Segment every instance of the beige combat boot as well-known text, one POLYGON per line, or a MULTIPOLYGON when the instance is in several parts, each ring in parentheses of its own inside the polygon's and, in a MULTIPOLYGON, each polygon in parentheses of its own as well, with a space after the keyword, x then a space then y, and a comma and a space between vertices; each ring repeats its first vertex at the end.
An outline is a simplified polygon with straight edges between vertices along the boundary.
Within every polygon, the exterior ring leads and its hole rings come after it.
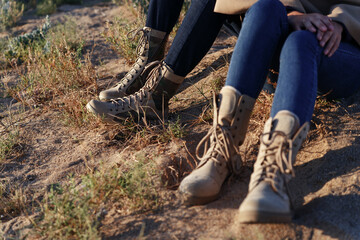
POLYGON ((255 102, 255 99, 245 95, 241 95, 237 90, 232 87, 226 86, 220 91, 220 107, 217 113, 216 104, 214 101, 214 122, 213 126, 205 137, 200 142, 197 147, 196 152, 198 158, 200 162, 196 169, 189 175, 183 179, 179 187, 179 191, 186 205, 196 205, 208 203, 218 198, 222 184, 227 177, 232 173, 239 173, 242 166, 242 162, 240 157, 238 148, 244 141, 250 116, 255 102), (199 156, 199 149, 204 144, 203 156, 199 156))
POLYGON ((254 171, 251 176, 248 195, 244 200, 239 209, 239 221, 243 223, 254 223, 265 222, 269 223, 282 222, 290 222, 292 217, 291 202, 289 198, 287 186, 288 182, 294 174, 293 165, 298 151, 302 143, 305 139, 310 125, 306 123, 300 127, 298 117, 289 111, 284 110, 277 113, 275 117, 268 120, 265 124, 264 130, 261 136, 261 143, 257 159, 254 166, 254 171))
POLYGON ((134 93, 140 89, 145 83, 147 76, 152 69, 157 65, 150 62, 157 61, 161 61, 164 57, 166 44, 168 39, 168 35, 164 32, 149 28, 150 27, 145 27, 136 31, 134 35, 141 34, 141 35, 136 51, 138 56, 135 62, 131 68, 125 76, 113 87, 109 89, 102 91, 99 95, 99 99, 104 101, 123 97, 134 93))
POLYGON ((170 67, 163 62, 158 64, 149 75, 145 85, 137 92, 129 96, 105 102, 103 101, 92 100, 86 106, 89 111, 103 117, 105 121, 111 122, 121 120, 131 116, 145 116, 151 119, 162 119, 167 114, 168 108, 168 103, 170 98, 175 95, 176 91, 183 81, 184 77, 174 74, 170 67))

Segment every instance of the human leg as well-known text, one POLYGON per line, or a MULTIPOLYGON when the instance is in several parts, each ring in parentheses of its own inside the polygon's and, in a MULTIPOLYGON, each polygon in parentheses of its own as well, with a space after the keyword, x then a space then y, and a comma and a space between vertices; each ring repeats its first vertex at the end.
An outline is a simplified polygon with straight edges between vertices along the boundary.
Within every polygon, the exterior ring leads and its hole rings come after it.
POLYGON ((112 88, 100 92, 99 96, 100 100, 108 100, 123 97, 131 94, 137 91, 145 84, 147 75, 155 65, 147 65, 154 61, 160 60, 164 59, 165 49, 169 34, 172 30, 177 21, 179 15, 181 11, 182 5, 184 0, 151 0, 149 6, 146 24, 144 28, 137 30, 134 35, 139 34, 141 35, 139 41, 137 49, 137 59, 126 75, 112 88))
POLYGON ((263 86, 271 64, 278 51, 288 34, 288 24, 285 7, 278 1, 266 0, 262 0, 253 5, 246 14, 231 60, 225 85, 233 87, 243 94, 256 98, 260 92, 263 86))
POLYGON ((175 74, 185 77, 196 66, 209 50, 216 38, 227 16, 222 14, 214 13, 213 11, 215 3, 215 0, 193 0, 187 13, 182 23, 165 59, 165 63, 173 70, 175 74))
POLYGON ((130 111, 148 114, 148 111, 143 112, 138 109, 149 109, 153 108, 153 111, 161 117, 163 110, 167 111, 169 99, 174 95, 181 84, 184 78, 204 56, 210 48, 216 37, 226 16, 224 15, 213 13, 213 9, 215 4, 215 0, 193 0, 191 5, 169 51, 168 55, 164 62, 158 65, 154 70, 154 74, 150 74, 147 80, 148 84, 145 85, 143 89, 128 97, 114 101, 104 102, 93 100, 87 104, 89 110, 94 113, 104 115, 104 117, 112 120, 115 118, 124 118, 128 117, 130 111), (170 73, 165 77, 164 73, 170 73), (196 32, 200 31, 200 35, 196 32))
POLYGON ((168 34, 171 32, 177 21, 183 4, 184 0, 151 0, 149 4, 148 12, 146 22, 146 26, 168 34))
POLYGON ((306 137, 314 107, 318 85, 326 91, 332 90, 333 96, 348 96, 360 87, 358 81, 360 61, 360 48, 342 42, 336 53, 330 58, 323 54, 323 49, 319 44, 314 34, 308 31, 296 31, 289 35, 282 49, 280 60, 280 72, 270 117, 266 124, 261 139, 261 144, 257 160, 254 167, 254 172, 251 176, 248 195, 240 206, 239 215, 240 222, 291 222, 291 203, 288 195, 287 182, 294 176, 293 165, 297 153, 302 142, 306 137))
POLYGON ((205 148, 205 152, 198 167, 188 176, 181 183, 179 189, 188 204, 202 204, 214 200, 219 194, 222 185, 227 176, 234 171, 233 165, 242 165, 235 162, 241 160, 238 152, 238 148, 243 142, 248 124, 250 115, 256 98, 260 91, 265 80, 270 63, 280 43, 287 33, 287 20, 285 8, 279 1, 265 0, 260 0, 250 8, 246 15, 231 61, 228 75, 225 86, 220 93, 222 99, 225 99, 220 101, 219 113, 215 112, 214 125, 204 139, 200 142, 199 147, 205 140, 209 139, 209 147, 205 148), (235 101, 230 101, 226 99, 241 99, 239 103, 235 101), (227 121, 221 120, 225 116, 227 121), (266 36, 266 41, 262 38, 266 36), (259 60, 259 56, 264 57, 259 60))
POLYGON ((281 52, 280 71, 277 87, 271 112, 271 117, 275 117, 276 113, 282 110, 287 110, 299 117, 300 125, 310 121, 312 116, 315 102, 318 90, 327 95, 330 99, 348 97, 360 88, 360 82, 357 77, 360 76, 360 47, 347 42, 341 42, 339 47, 333 56, 329 58, 323 54, 323 48, 319 45, 315 35, 307 31, 295 31, 287 39, 281 52))
POLYGON ((317 90, 317 65, 322 54, 322 50, 315 35, 308 31, 297 31, 290 34, 282 47, 280 58, 280 66, 278 82, 276 90, 270 119, 266 123, 260 139, 261 141, 259 152, 250 181, 248 194, 239 209, 239 218, 240 222, 252 223, 253 222, 287 222, 291 221, 291 204, 288 194, 287 183, 294 174, 293 167, 292 167, 301 144, 305 138, 310 125, 304 122, 310 109, 313 109, 317 90))

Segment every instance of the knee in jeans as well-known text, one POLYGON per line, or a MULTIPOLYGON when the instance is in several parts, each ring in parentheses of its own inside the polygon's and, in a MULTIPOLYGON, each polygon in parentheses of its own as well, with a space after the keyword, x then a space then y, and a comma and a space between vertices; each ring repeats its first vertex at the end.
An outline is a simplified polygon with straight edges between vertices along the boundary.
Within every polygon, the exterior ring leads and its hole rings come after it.
POLYGON ((252 11, 260 11, 263 13, 261 14, 266 14, 276 16, 278 15, 278 11, 285 11, 285 8, 283 4, 278 0, 260 0, 256 2, 251 8, 252 11))
POLYGON ((316 34, 306 30, 298 30, 300 31, 295 31, 290 34, 287 39, 286 42, 287 43, 293 44, 299 46, 318 46, 319 44, 319 43, 316 37, 316 34))
POLYGON ((322 49, 320 46, 315 34, 306 30, 298 30, 300 31, 295 31, 290 34, 287 38, 285 42, 283 47, 282 54, 288 51, 283 51, 286 50, 291 50, 292 53, 299 52, 299 53, 303 52, 310 51, 316 54, 322 51, 322 49))

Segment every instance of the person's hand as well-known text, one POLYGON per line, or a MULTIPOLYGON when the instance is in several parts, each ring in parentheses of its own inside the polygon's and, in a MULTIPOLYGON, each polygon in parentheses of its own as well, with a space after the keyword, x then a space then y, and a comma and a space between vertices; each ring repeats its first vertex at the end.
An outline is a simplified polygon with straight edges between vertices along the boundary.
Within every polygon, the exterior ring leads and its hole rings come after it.
POLYGON ((294 30, 305 30, 305 29, 311 32, 315 33, 319 30, 323 32, 335 30, 334 29, 332 22, 330 18, 324 15, 316 13, 306 14, 295 11, 292 12, 288 14, 288 19, 290 24, 294 30))
POLYGON ((332 22, 334 30, 323 32, 318 30, 317 33, 317 38, 319 41, 321 47, 325 47, 324 50, 324 54, 330 57, 333 55, 338 48, 340 44, 342 35, 343 27, 342 25, 336 22, 332 22))
POLYGON ((324 50, 324 54, 330 57, 333 55, 340 45, 343 27, 340 23, 334 22, 328 17, 324 15, 316 13, 308 14, 302 13, 295 11, 288 14, 288 19, 291 26, 296 30, 300 30, 304 29, 309 31, 315 33, 321 47, 325 47, 324 50))

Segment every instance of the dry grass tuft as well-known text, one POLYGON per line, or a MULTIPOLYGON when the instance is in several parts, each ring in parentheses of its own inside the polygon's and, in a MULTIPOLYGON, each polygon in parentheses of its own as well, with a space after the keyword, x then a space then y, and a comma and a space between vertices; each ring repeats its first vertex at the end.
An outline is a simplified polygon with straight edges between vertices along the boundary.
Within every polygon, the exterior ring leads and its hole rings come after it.
POLYGON ((129 64, 133 64, 137 58, 137 54, 136 50, 140 35, 133 36, 131 35, 132 31, 142 28, 145 24, 143 23, 145 22, 144 18, 137 18, 136 22, 130 23, 126 20, 119 18, 115 18, 111 25, 108 21, 106 24, 106 30, 103 34, 107 42, 111 44, 112 49, 121 55, 129 64))
POLYGON ((53 40, 51 43, 50 52, 45 55, 41 52, 33 52, 29 51, 28 59, 25 63, 26 67, 14 65, 14 68, 21 77, 21 81, 16 86, 8 90, 11 96, 25 105, 32 107, 47 106, 51 108, 60 110, 64 116, 64 121, 69 124, 80 127, 93 121, 88 120, 93 117, 88 115, 85 110, 85 104, 96 95, 97 91, 96 74, 94 68, 91 64, 89 54, 82 59, 80 46, 76 49, 70 46, 65 38, 60 42, 53 40))
POLYGON ((158 173, 153 161, 140 154, 136 157, 136 161, 123 161, 111 169, 101 167, 97 170, 92 169, 79 180, 73 177, 69 179, 68 183, 51 190, 48 194, 46 194, 42 203, 41 216, 34 224, 37 234, 43 238, 52 239, 97 239, 101 237, 98 229, 102 220, 108 211, 113 209, 120 214, 124 214, 139 213, 156 209, 161 206, 161 201, 159 193, 159 178, 158 173))

